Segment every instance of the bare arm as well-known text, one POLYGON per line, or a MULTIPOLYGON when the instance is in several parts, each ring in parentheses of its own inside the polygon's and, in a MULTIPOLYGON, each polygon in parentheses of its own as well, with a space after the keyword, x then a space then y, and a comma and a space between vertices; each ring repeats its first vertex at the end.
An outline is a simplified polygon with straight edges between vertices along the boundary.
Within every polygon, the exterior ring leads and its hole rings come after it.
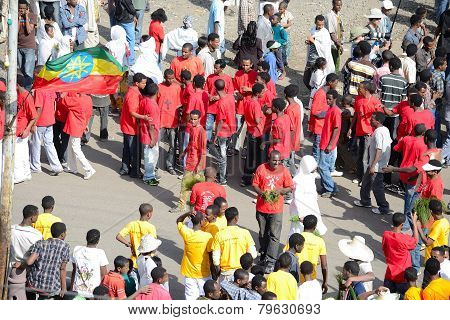
POLYGON ((103 279, 103 278, 108 272, 107 268, 106 266, 102 266, 101 265, 100 270, 101 279, 103 279))
POLYGON ((60 286, 61 284, 60 296, 63 297, 67 291, 66 282, 66 267, 67 263, 65 262, 63 262, 60 267, 60 286))
POLYGON ((328 276, 328 272, 327 259, 326 255, 320 255, 320 261, 322 273, 323 280, 322 289, 323 294, 327 293, 328 289, 327 280, 328 276))
MULTIPOLYGON (((74 290, 73 289, 75 278, 76 271, 77 267, 76 268, 76 263, 72 263, 72 269, 71 280, 71 284, 69 288, 70 291, 74 290)), ((104 276, 100 277, 103 278, 103 277, 104 276)))
POLYGON ((131 243, 119 234, 116 235, 116 240, 117 240, 123 244, 128 247, 131 247, 131 243))

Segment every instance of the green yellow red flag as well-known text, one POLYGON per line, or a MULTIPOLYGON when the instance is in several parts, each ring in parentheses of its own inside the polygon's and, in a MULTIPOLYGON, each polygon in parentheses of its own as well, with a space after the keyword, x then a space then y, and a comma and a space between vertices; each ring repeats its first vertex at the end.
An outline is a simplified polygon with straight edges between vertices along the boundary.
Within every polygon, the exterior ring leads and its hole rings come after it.
POLYGON ((34 89, 43 88, 53 90, 56 92, 72 92, 90 94, 112 94, 116 92, 118 84, 121 80, 125 70, 114 58, 114 57, 103 49, 98 47, 94 47, 75 51, 52 61, 48 61, 35 78, 33 86, 34 89))

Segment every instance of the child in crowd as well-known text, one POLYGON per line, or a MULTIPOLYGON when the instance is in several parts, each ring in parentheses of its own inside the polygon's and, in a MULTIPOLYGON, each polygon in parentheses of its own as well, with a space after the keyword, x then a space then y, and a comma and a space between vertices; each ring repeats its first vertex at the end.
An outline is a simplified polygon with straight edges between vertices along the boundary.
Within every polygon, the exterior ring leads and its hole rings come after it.
POLYGON ((52 237, 51 232, 51 226, 56 222, 62 222, 62 219, 54 215, 53 212, 55 204, 55 199, 51 196, 46 196, 42 198, 42 203, 43 213, 39 214, 36 222, 32 226, 40 232, 42 233, 44 240, 48 239, 52 237))
POLYGON ((314 267, 312 263, 308 261, 303 261, 300 265, 300 270, 302 277, 306 280, 298 287, 298 300, 322 300, 322 289, 321 285, 318 280, 312 277, 314 267))
POLYGON ((116 25, 111 27, 110 36, 111 34, 111 41, 107 42, 105 46, 109 51, 114 58, 123 66, 128 66, 128 58, 130 54, 130 49, 126 37, 126 32, 124 28, 118 25, 116 25))
POLYGON ((155 10, 151 15, 151 21, 149 27, 149 36, 150 36, 155 39, 155 42, 156 46, 155 51, 158 56, 158 63, 162 62, 161 61, 161 56, 160 54, 162 42, 164 41, 164 35, 165 37, 164 29, 162 24, 166 22, 167 21, 167 17, 165 12, 164 9, 158 8, 160 9, 155 10))
POLYGON ((356 163, 352 154, 352 138, 347 136, 347 133, 351 126, 352 121, 354 114, 354 98, 350 95, 346 95, 341 101, 340 105, 341 109, 341 115, 342 119, 341 130, 339 139, 338 144, 338 154, 336 162, 336 166, 342 168, 351 173, 356 173, 356 163))
POLYGON ((267 42, 267 47, 270 51, 264 55, 264 61, 265 61, 269 64, 270 68, 269 73, 273 82, 276 84, 279 78, 280 80, 284 79, 285 75, 284 65, 282 61, 278 58, 278 51, 281 46, 281 44, 275 41, 271 40, 267 42))
POLYGON ((288 2, 290 1, 284 1, 279 4, 279 8, 278 16, 280 17, 280 21, 281 25, 285 30, 287 33, 287 38, 288 40, 286 44, 286 58, 285 67, 289 66, 288 65, 287 60, 289 58, 292 44, 291 42, 290 31, 293 24, 294 17, 291 12, 287 10, 288 8, 288 2))
POLYGON ((121 271, 121 275, 125 283, 125 292, 127 297, 129 297, 135 293, 137 289, 137 287, 136 280, 132 277, 131 273, 133 272, 133 260, 129 259, 128 260, 128 270, 126 273, 122 273, 121 271))
POLYGON ((282 26, 280 21, 280 17, 277 15, 273 15, 275 16, 271 16, 270 21, 272 26, 273 34, 273 40, 281 44, 281 51, 283 63, 283 66, 287 65, 287 44, 289 40, 288 35, 286 31, 282 26))
POLYGON ((240 257, 240 264, 242 269, 246 270, 249 274, 249 281, 253 281, 252 280, 255 275, 251 272, 251 268, 252 270, 254 260, 251 254, 247 252, 240 257))
POLYGON ((325 80, 327 75, 325 71, 327 63, 326 59, 322 57, 318 57, 311 69, 312 73, 311 78, 309 84, 311 88, 310 98, 309 103, 309 110, 311 107, 312 99, 319 88, 325 85, 325 80))
POLYGON ((412 267, 407 267, 409 268, 405 269, 404 275, 405 279, 407 282, 408 288, 404 295, 404 300, 422 300, 421 297, 421 289, 418 285, 417 287, 418 274, 416 269, 412 267))
POLYGON ((109 293, 109 297, 114 300, 123 300, 127 298, 125 290, 125 282, 122 276, 127 274, 129 270, 129 263, 128 259, 122 256, 117 256, 114 260, 114 270, 109 271, 109 273, 105 275, 102 281, 101 285, 107 288, 109 293))
POLYGON ((216 224, 219 230, 219 231, 223 229, 227 226, 227 221, 225 216, 225 212, 228 207, 228 203, 226 199, 222 197, 218 197, 214 200, 214 204, 219 207, 219 212, 216 218, 216 224))

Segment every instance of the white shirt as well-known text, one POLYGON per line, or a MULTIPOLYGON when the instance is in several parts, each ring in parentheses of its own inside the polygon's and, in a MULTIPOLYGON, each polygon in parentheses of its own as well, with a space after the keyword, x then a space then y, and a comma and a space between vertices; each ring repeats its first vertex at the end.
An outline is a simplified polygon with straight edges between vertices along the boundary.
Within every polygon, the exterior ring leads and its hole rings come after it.
MULTIPOLYGON (((365 274, 373 272, 373 270, 370 262, 359 262, 360 272, 359 271, 359 276, 365 275, 365 274)), ((362 282, 366 292, 374 290, 373 289, 373 281, 365 281, 367 282, 362 282)))
POLYGON ((214 73, 214 68, 215 62, 216 60, 221 58, 221 54, 219 49, 217 49, 213 52, 211 52, 209 47, 207 45, 206 47, 200 50, 197 56, 203 62, 204 70, 205 73, 204 76, 206 78, 210 75, 214 73))
POLYGON ((158 267, 150 256, 139 255, 139 256, 136 261, 139 275, 140 278, 139 287, 143 287, 144 286, 152 283, 151 271, 155 268, 158 267))
POLYGON ((318 280, 314 279, 315 280, 306 281, 298 287, 298 300, 322 300, 322 288, 318 280))
POLYGON ((10 265, 12 266, 14 263, 23 261, 25 257, 27 252, 32 245, 38 241, 43 239, 42 235, 39 231, 34 228, 30 226, 21 226, 17 224, 12 226, 11 227, 11 238, 10 265))
POLYGON ((412 58, 405 56, 407 55, 401 55, 400 59, 402 63, 402 67, 403 73, 405 78, 409 84, 413 84, 416 83, 416 63, 412 58))
POLYGON ((73 251, 71 262, 77 265, 76 266, 75 277, 73 287, 74 291, 77 291, 80 296, 87 297, 93 297, 92 293, 95 288, 100 285, 102 279, 101 278, 100 267, 108 266, 108 261, 104 250, 96 248, 91 248, 84 246, 76 246, 73 251))
POLYGON ((446 280, 450 280, 450 260, 446 259, 441 263, 440 264, 440 277, 446 280))
POLYGON ((376 129, 373 134, 370 138, 369 147, 369 166, 371 165, 374 158, 375 158, 376 150, 379 149, 381 150, 381 156, 379 160, 375 166, 375 172, 382 172, 382 168, 387 166, 388 164, 391 152, 391 146, 392 140, 389 131, 386 127, 383 126, 376 129))

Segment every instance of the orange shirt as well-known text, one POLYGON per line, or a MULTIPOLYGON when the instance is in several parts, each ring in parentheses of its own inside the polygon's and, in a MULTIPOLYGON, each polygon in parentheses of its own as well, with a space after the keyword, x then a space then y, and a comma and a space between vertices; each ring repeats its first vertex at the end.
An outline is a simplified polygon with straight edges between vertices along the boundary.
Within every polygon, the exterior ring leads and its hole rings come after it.
POLYGON ((302 127, 301 120, 300 107, 297 103, 293 103, 288 105, 285 112, 288 116, 290 120, 291 126, 291 131, 293 131, 294 132, 293 139, 291 139, 291 147, 293 151, 299 151, 300 149, 300 136, 302 127))
POLYGON ((377 111, 382 111, 381 106, 381 102, 376 97, 372 96, 366 98, 358 95, 355 99, 354 110, 355 108, 355 116, 357 117, 356 122, 356 136, 358 137, 372 134, 374 130, 370 123, 371 118, 373 113, 377 111))
POLYGON ((68 94, 65 98, 66 104, 68 111, 67 117, 63 131, 69 135, 69 136, 81 138, 90 118, 92 114, 92 100, 90 96, 85 94, 68 94))
POLYGON ((37 89, 34 92, 34 100, 36 108, 41 108, 41 113, 39 118, 36 123, 36 126, 46 127, 55 124, 55 106, 56 94, 53 90, 37 89))
POLYGON ((121 112, 120 121, 120 125, 122 133, 130 135, 137 135, 137 120, 131 114, 131 112, 138 113, 141 95, 140 91, 139 91, 138 87, 134 86, 130 86, 124 98, 123 107, 121 112))
POLYGON ((224 187, 214 182, 204 181, 206 182, 199 182, 195 184, 192 188, 191 196, 190 197, 190 201, 191 205, 194 205, 194 211, 196 212, 201 211, 199 212, 205 213, 206 208, 210 205, 212 205, 214 201, 217 197, 221 197, 226 198, 226 192, 224 187))
POLYGON ((261 107, 257 99, 253 99, 253 97, 249 97, 244 99, 244 118, 247 125, 247 132, 251 134, 254 138, 262 136, 265 122, 265 116, 263 115, 261 107), (259 125, 255 120, 260 119, 259 125))
POLYGON ((324 111, 326 112, 329 108, 326 101, 326 94, 325 89, 321 88, 316 91, 313 97, 311 108, 309 123, 309 131, 314 134, 321 135, 322 134, 322 130, 324 123, 324 118, 318 118, 315 116, 324 111))
POLYGON ((158 85, 159 89, 157 97, 157 102, 160 108, 161 115, 161 119, 160 128, 176 128, 178 125, 178 109, 181 105, 181 87, 177 83, 173 83, 168 85, 164 82, 158 85))
POLYGON ((184 59, 181 57, 177 57, 173 59, 171 63, 170 68, 174 71, 176 79, 181 82, 181 78, 180 77, 181 71, 185 70, 189 70, 191 72, 192 78, 196 75, 204 75, 204 69, 202 61, 197 57, 194 56, 189 59, 184 59))
POLYGON ((17 91, 17 105, 16 132, 16 137, 20 137, 28 125, 30 121, 37 117, 37 113, 35 107, 34 101, 32 95, 27 91, 25 90, 22 92, 17 91))
POLYGON ((189 132, 189 141, 188 145, 186 149, 186 161, 185 170, 190 171, 195 171, 198 165, 200 170, 204 170, 206 166, 206 130, 200 125, 194 126, 196 127, 191 126, 189 132), (202 161, 202 163, 199 162, 202 161))
POLYGON ((194 110, 198 110, 201 112, 200 123, 204 128, 206 125, 206 111, 209 101, 208 93, 204 90, 200 90, 196 89, 199 91, 194 91, 194 93, 190 95, 184 113, 183 117, 183 121, 185 121, 190 113, 190 112, 194 110))
MULTIPOLYGON (((262 98, 258 99, 261 109, 265 106, 272 110, 272 102, 275 97, 276 97, 270 90, 266 89, 262 98)), ((277 117, 276 112, 272 112, 271 114, 265 114, 264 127, 264 133, 268 133, 271 129, 272 123, 276 118, 277 117)))
MULTIPOLYGON (((225 74, 220 75, 212 74, 207 77, 206 82, 206 89, 208 92, 210 96, 216 96, 217 94, 214 84, 216 80, 221 79, 225 82, 225 92, 229 94, 233 94, 234 90, 234 86, 233 81, 231 77, 225 74)), ((217 112, 217 105, 218 101, 213 101, 208 104, 207 113, 212 114, 216 114, 217 112)))
POLYGON ((216 122, 219 123, 222 119, 222 125, 221 130, 217 134, 218 137, 229 137, 236 132, 236 122, 235 101, 234 96, 230 94, 226 94, 225 96, 220 99, 218 103, 217 114, 216 122))
MULTIPOLYGON (((160 52, 161 43, 163 42, 164 38, 164 30, 161 22, 159 21, 152 20, 150 23, 149 28, 149 36, 153 37, 155 40, 155 46, 156 44, 155 51, 158 55, 160 52)), ((140 38, 135 40, 140 41, 140 38)))
MULTIPOLYGON (((244 96, 244 98, 252 95, 251 91, 249 92, 244 92, 241 87, 246 87, 251 88, 255 84, 258 73, 254 70, 250 70, 247 74, 242 70, 240 70, 236 72, 236 73, 233 80, 234 84, 234 89, 244 96)), ((241 115, 244 114, 244 101, 240 99, 237 103, 236 109, 236 113, 241 115)))
POLYGON ((125 282, 122 277, 118 272, 111 271, 106 275, 105 275, 103 279, 101 284, 107 288, 109 292, 108 293, 110 297, 114 299, 123 300, 127 298, 125 291, 125 282))

